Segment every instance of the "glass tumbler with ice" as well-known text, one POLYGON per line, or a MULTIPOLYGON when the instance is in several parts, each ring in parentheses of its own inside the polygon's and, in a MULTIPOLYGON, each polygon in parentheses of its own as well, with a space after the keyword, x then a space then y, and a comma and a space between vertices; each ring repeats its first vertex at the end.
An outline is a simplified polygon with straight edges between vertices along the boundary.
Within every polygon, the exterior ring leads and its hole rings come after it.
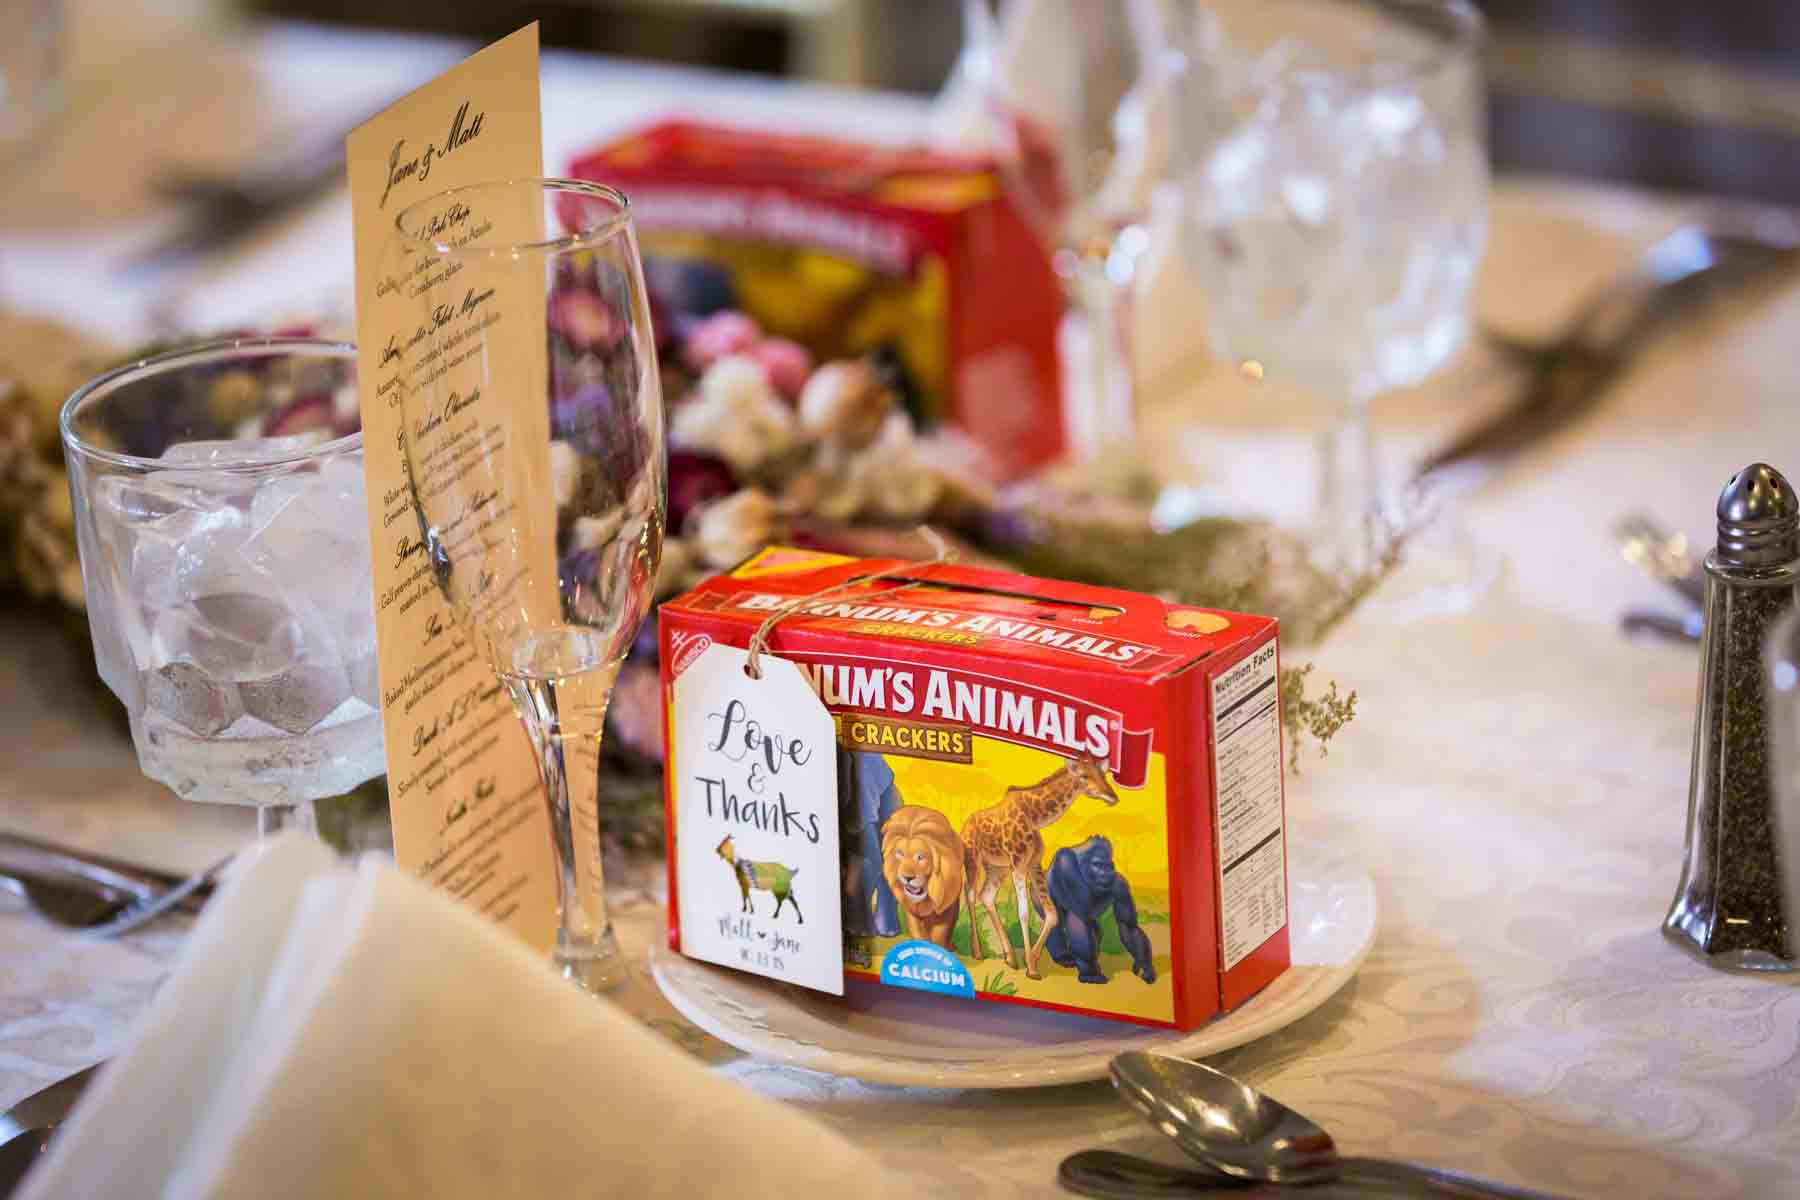
POLYGON ((84 385, 64 406, 62 422, 90 626, 99 673, 127 711, 142 771, 188 799, 256 805, 263 833, 289 820, 309 826, 312 801, 344 792, 385 770, 375 645, 368 529, 353 345, 297 338, 226 341, 183 350, 121 368, 84 385))

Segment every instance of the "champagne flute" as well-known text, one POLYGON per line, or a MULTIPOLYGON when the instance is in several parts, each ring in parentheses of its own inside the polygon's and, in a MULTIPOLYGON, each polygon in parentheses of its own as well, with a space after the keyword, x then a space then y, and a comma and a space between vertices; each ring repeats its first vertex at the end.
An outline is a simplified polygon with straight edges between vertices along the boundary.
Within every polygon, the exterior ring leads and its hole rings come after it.
POLYGON ((589 991, 604 990, 625 975, 603 897, 597 791, 600 742, 607 705, 620 665, 651 603, 664 529, 666 473, 660 383, 640 258, 626 197, 611 188, 576 181, 510 180, 456 188, 415 204, 397 214, 393 277, 416 299, 418 344, 408 352, 401 444, 426 556, 441 590, 480 653, 504 681, 538 756, 554 842, 559 922, 554 958, 562 973, 589 991))

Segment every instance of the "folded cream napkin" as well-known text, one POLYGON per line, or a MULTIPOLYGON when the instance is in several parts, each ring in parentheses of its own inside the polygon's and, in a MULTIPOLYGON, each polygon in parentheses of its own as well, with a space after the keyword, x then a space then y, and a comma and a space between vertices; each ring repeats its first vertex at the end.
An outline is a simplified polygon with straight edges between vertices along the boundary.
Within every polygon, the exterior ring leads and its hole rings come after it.
POLYGON ((340 1197, 795 1196, 846 1192, 889 1194, 873 1160, 803 1115, 719 1077, 609 1004, 577 991, 510 935, 388 864, 370 858, 349 866, 303 835, 288 835, 240 865, 213 901, 126 1050, 102 1073, 23 1190, 27 1200, 61 1197, 340 1197))

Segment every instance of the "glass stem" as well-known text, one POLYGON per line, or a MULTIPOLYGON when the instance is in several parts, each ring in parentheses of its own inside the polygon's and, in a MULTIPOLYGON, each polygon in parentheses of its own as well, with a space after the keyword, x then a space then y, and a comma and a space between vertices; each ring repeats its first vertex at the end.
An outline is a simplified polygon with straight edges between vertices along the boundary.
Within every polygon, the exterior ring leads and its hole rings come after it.
POLYGON ((1319 475, 1317 555, 1328 567, 1353 575, 1370 570, 1381 556, 1381 501, 1377 462, 1367 403, 1359 399, 1343 402, 1319 438, 1319 475))
POLYGON ((598 812, 599 756, 607 706, 617 666, 551 680, 508 678, 509 688, 536 751, 549 814, 558 892, 558 928, 553 962, 564 976, 591 993, 608 990, 626 978, 625 964, 612 930, 605 903, 598 812))
POLYGON ((1118 445, 1131 443, 1136 431, 1135 397, 1129 324, 1132 284, 1129 259, 1120 253, 1079 255, 1074 263, 1071 293, 1087 325, 1088 391, 1075 431, 1077 456, 1091 458, 1118 445))
POLYGON ((318 829, 313 801, 306 800, 289 805, 261 805, 257 807, 257 831, 259 839, 267 839, 287 830, 299 830, 317 838, 318 829))

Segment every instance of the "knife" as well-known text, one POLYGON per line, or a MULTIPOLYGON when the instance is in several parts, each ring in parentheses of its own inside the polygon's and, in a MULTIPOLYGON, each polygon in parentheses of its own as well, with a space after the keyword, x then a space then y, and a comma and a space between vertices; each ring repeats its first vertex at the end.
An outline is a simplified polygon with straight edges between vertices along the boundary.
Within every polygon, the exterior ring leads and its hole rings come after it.
POLYGON ((1566 330, 1543 348, 1512 351, 1530 363, 1530 376, 1520 398, 1489 419, 1463 433, 1418 464, 1412 479, 1417 492, 1452 477, 1485 477, 1526 446, 1565 427, 1596 406, 1609 385, 1642 346, 1676 317, 1692 310, 1717 282, 1738 283, 1800 265, 1800 234, 1792 217, 1771 211, 1747 223, 1742 229, 1695 224, 1683 225, 1648 248, 1629 269, 1582 306, 1566 330))
POLYGON ((1633 608, 1622 615, 1620 622, 1621 630, 1628 634, 1649 634, 1671 641, 1693 645, 1699 642, 1704 632, 1703 615, 1697 610, 1679 614, 1673 614, 1633 608))

